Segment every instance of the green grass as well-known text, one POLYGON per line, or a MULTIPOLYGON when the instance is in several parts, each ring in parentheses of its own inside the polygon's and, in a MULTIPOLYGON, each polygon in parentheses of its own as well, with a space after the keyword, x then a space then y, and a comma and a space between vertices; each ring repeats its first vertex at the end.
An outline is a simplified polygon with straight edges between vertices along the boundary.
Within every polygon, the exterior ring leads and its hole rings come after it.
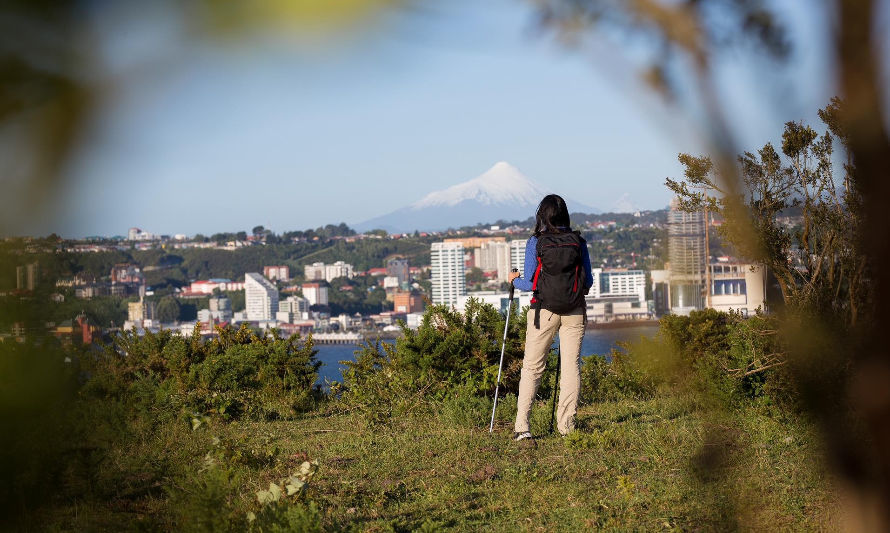
MULTIPOLYGON (((445 404, 383 427, 368 427, 360 413, 338 413, 333 409, 294 421, 211 423, 192 431, 185 421, 147 429, 128 446, 111 449, 95 477, 90 501, 57 501, 44 516, 52 530, 245 529, 247 512, 260 512, 255 493, 295 472, 304 460, 318 460, 321 467, 301 498, 318 503, 324 530, 384 531, 443 530, 466 531, 693 530, 837 530, 836 502, 812 429, 799 420, 780 421, 754 409, 717 415, 684 398, 661 397, 647 401, 624 401, 586 406, 578 413, 578 430, 568 437, 541 436, 536 450, 520 447, 510 441, 512 414, 508 399, 490 436, 485 401, 465 408, 461 417, 445 404)), ((533 414, 533 431, 542 435, 549 420, 549 405, 539 404, 533 414)))

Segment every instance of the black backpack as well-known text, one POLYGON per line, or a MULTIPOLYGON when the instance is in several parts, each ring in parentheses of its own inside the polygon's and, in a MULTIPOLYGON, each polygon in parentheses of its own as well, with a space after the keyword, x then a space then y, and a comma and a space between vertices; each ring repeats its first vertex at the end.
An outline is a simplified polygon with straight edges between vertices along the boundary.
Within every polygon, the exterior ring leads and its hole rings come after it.
POLYGON ((586 241, 581 237, 579 232, 563 232, 559 233, 543 233, 538 236, 536 250, 537 266, 533 281, 533 296, 531 302, 535 311, 534 326, 540 329, 540 309, 543 308, 557 314, 566 314, 584 306, 586 290, 584 286, 586 278, 582 261, 582 247, 586 247, 586 241))

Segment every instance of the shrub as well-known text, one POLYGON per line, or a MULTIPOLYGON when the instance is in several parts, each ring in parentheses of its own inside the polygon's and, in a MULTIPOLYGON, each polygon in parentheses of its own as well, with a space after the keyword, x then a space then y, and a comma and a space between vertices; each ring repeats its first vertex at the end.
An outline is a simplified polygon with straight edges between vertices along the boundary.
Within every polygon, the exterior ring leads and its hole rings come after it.
POLYGON ((214 412, 230 420, 246 416, 253 418, 272 418, 291 417, 310 408, 321 391, 314 385, 320 363, 316 361, 311 337, 303 341, 298 335, 282 339, 275 331, 258 335, 243 326, 236 330, 230 327, 218 328, 218 337, 208 341, 202 340, 197 330, 189 339, 167 330, 155 334, 147 332, 142 338, 130 331, 120 334, 104 350, 103 355, 92 360, 91 377, 85 388, 85 393, 94 398, 119 400, 134 412, 162 418, 178 415, 181 411, 214 412))
POLYGON ((581 376, 581 392, 580 399, 582 403, 589 403, 607 401, 615 401, 627 398, 638 399, 648 399, 654 395, 658 381, 656 375, 643 369, 642 348, 642 343, 628 343, 623 346, 629 353, 618 350, 612 350, 608 358, 597 355, 586 356, 582 359, 581 376))
POLYGON ((694 311, 688 316, 665 316, 661 322, 661 335, 677 358, 680 370, 684 369, 693 387, 729 405, 735 405, 752 401, 767 403, 790 404, 793 397, 790 380, 784 367, 783 349, 776 334, 776 318, 758 314, 747 319, 736 313, 724 313, 709 309, 702 311, 694 311))
MULTIPOLYGON (((463 314, 443 305, 433 306, 426 312, 418 329, 413 331, 402 325, 403 336, 398 339, 395 346, 369 342, 356 351, 356 361, 342 361, 345 366, 342 385, 334 391, 344 408, 361 410, 368 422, 375 424, 388 422, 401 417, 418 408, 430 407, 431 403, 446 400, 452 403, 472 402, 477 408, 483 404, 469 398, 473 396, 488 396, 493 394, 497 377, 505 318, 493 307, 470 298, 463 314)), ((518 384, 524 338, 525 320, 511 319, 506 343, 501 391, 515 391, 518 384)))

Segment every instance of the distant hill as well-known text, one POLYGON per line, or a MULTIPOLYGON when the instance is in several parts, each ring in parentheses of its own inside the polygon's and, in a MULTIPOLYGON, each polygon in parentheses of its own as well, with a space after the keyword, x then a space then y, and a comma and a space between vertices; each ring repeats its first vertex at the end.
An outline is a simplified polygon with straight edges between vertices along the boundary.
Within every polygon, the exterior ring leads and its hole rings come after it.
MULTIPOLYGON (((432 192, 411 205, 355 225, 355 229, 361 232, 373 229, 384 229, 391 233, 402 233, 418 231, 437 231, 493 222, 500 220, 525 220, 532 216, 540 200, 550 192, 526 177, 515 167, 506 162, 498 162, 487 171, 478 177, 442 190, 432 192)), ((599 213, 598 209, 567 199, 570 212, 599 213)))

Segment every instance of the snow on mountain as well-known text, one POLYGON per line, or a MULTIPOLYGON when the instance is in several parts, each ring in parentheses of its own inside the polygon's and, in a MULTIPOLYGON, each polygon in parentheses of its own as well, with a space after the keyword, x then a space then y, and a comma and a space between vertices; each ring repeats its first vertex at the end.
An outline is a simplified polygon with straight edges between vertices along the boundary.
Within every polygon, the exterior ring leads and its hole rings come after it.
MULTIPOLYGON (((549 191, 524 175, 515 167, 504 161, 497 163, 480 176, 465 182, 428 194, 416 202, 388 214, 354 225, 356 230, 384 229, 392 233, 420 231, 434 231, 471 225, 493 223, 499 221, 525 220, 533 216, 538 203, 549 191)), ((599 213, 597 209, 566 199, 570 212, 599 213)))
POLYGON ((640 210, 631 200, 631 197, 629 193, 625 192, 613 203, 612 208, 612 212, 621 213, 633 213, 640 210))
POLYGON ((506 162, 502 161, 497 163, 484 173, 476 178, 453 186, 443 190, 432 192, 410 206, 414 210, 437 206, 454 206, 466 201, 474 201, 483 205, 509 204, 515 206, 535 206, 546 195, 547 191, 524 176, 517 168, 506 162))

